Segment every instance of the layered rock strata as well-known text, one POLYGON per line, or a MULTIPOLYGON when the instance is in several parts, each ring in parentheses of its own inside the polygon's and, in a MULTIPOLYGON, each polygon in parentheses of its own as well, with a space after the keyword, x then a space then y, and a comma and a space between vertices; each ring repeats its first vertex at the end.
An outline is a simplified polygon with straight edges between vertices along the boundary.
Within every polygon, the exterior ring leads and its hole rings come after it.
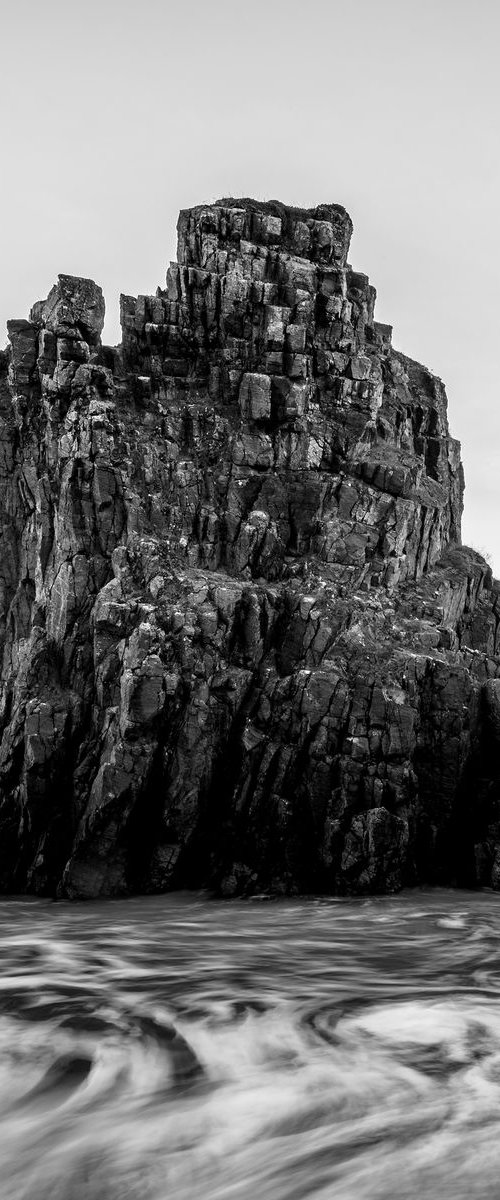
POLYGON ((500 884, 500 588, 481 556, 459 546, 463 483, 458 443, 449 436, 444 385, 424 367, 391 348, 391 329, 374 321, 375 290, 347 261, 352 224, 340 205, 298 211, 276 203, 226 200, 180 213, 178 258, 156 296, 121 297, 123 341, 115 350, 102 345, 103 294, 92 281, 63 276, 28 319, 9 322, 9 349, 0 355, 1 521, 0 888, 76 897, 209 885, 225 895, 254 892, 364 892, 420 883, 500 884))

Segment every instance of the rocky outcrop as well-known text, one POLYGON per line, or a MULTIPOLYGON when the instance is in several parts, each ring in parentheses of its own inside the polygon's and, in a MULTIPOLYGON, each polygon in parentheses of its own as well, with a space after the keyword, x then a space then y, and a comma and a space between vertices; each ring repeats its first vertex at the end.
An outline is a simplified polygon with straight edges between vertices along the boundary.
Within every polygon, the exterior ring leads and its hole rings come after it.
POLYGON ((500 590, 482 557, 459 546, 463 483, 458 444, 449 434, 442 381, 391 347, 391 329, 374 321, 375 290, 347 261, 352 225, 344 208, 329 204, 304 212, 275 203, 225 200, 180 215, 178 258, 155 297, 121 297, 123 342, 116 350, 101 345, 104 299, 94 282, 61 275, 46 301, 35 304, 28 319, 9 322, 10 348, 0 357, 1 473, 1 606, 0 887, 74 897, 208 885, 227 895, 257 891, 364 892, 424 882, 500 885, 500 590))

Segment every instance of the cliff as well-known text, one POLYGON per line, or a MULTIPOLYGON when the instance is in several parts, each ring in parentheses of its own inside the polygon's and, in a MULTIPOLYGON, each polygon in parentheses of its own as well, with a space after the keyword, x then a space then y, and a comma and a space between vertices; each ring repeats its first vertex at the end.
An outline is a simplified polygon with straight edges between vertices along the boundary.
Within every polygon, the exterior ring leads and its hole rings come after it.
POLYGON ((0 356, 1 520, 0 888, 76 897, 208 885, 227 895, 256 891, 365 892, 424 882, 500 885, 500 594, 484 559, 459 545, 463 482, 458 443, 449 436, 444 385, 424 367, 392 349, 390 328, 374 321, 375 290, 347 261, 352 224, 344 209, 332 204, 305 211, 247 200, 225 200, 180 213, 178 258, 155 297, 121 297, 123 341, 115 350, 102 345, 103 295, 94 282, 62 275, 46 300, 35 304, 28 319, 8 323, 10 347, 0 356))

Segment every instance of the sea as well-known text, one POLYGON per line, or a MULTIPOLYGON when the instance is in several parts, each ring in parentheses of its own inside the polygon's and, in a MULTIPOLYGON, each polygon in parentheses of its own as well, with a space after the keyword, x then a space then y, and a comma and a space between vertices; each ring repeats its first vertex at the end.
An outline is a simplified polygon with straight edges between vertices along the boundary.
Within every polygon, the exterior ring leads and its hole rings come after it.
POLYGON ((500 1196, 500 895, 484 891, 412 890, 392 897, 218 900, 199 892, 79 904, 18 897, 0 900, 0 1200, 408 1200, 484 1200, 500 1196))

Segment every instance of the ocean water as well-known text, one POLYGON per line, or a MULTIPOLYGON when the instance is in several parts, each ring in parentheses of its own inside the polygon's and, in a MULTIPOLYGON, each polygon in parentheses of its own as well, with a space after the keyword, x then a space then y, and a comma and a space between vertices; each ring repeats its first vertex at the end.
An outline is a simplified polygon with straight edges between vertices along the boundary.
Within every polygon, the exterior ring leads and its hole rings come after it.
POLYGON ((484 892, 412 891, 396 897, 362 900, 317 899, 219 902, 197 893, 80 905, 21 899, 0 901, 0 1200, 314 1200, 497 1199, 500 1192, 500 896, 484 892))

